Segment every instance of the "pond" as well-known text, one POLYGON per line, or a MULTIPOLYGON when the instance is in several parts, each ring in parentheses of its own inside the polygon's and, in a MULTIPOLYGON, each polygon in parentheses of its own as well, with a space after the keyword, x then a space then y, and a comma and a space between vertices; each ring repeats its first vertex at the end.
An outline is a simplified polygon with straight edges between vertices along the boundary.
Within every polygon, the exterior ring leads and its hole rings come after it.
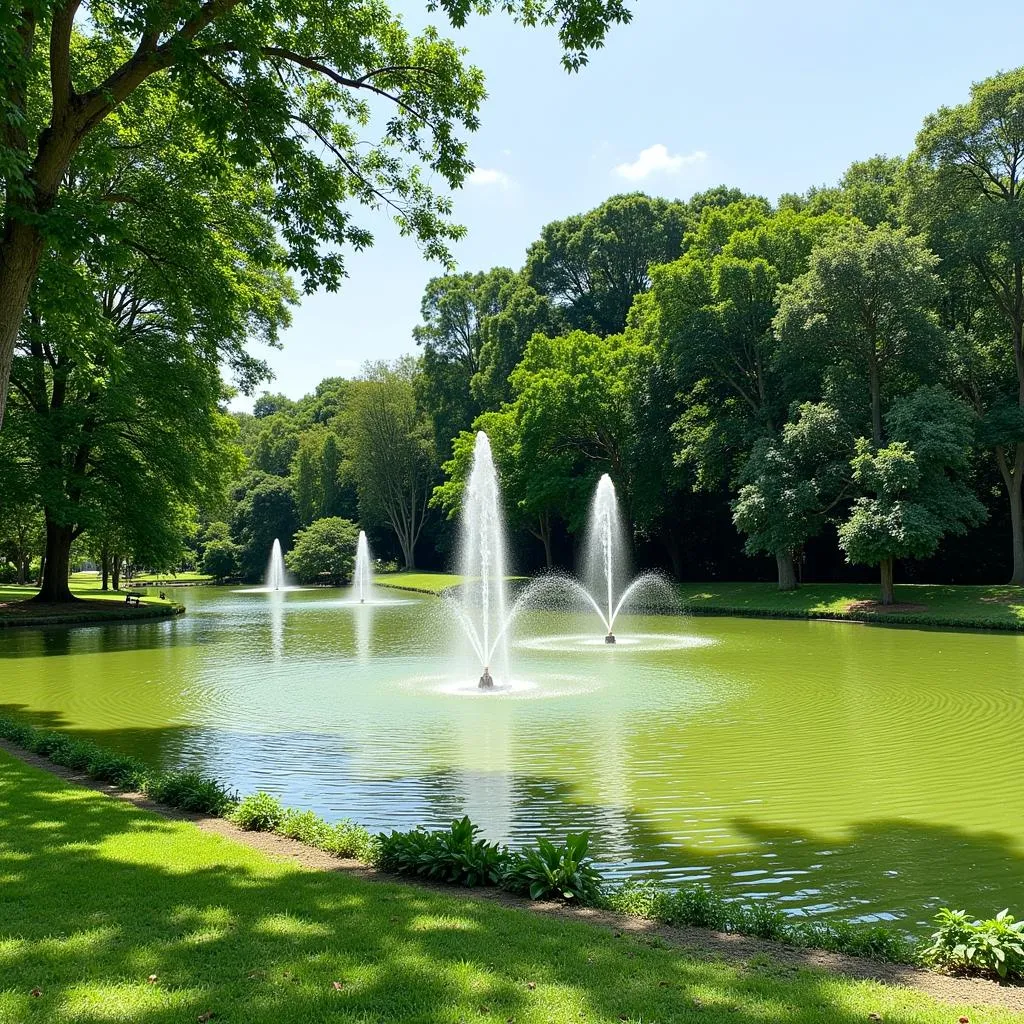
POLYGON ((0 633, 0 711, 77 732, 166 766, 197 766, 247 793, 261 788, 331 819, 349 817, 375 830, 442 825, 467 812, 489 837, 513 844, 590 829, 596 856, 612 875, 654 877, 669 885, 706 879, 740 897, 777 899, 794 912, 861 920, 897 920, 908 930, 924 932, 936 907, 948 904, 986 915, 1008 905, 1024 911, 1024 635, 881 628, 847 623, 640 616, 617 624, 621 642, 643 633, 643 644, 581 643, 595 633, 593 620, 537 611, 520 621, 512 651, 515 688, 481 695, 453 667, 454 639, 440 599, 393 592, 393 604, 357 606, 342 591, 310 590, 273 595, 194 587, 180 591, 189 613, 175 621, 0 633))

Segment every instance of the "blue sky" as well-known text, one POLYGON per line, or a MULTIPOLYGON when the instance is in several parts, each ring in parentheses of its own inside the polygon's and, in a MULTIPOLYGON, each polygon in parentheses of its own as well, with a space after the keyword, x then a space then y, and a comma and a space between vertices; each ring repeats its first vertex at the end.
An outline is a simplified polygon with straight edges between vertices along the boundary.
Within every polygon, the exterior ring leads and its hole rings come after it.
MULTIPOLYGON (((971 5, 938 0, 779 1, 773 4, 735 0, 632 0, 633 22, 613 30, 605 46, 577 76, 564 73, 552 32, 519 29, 503 16, 476 19, 456 37, 486 74, 489 95, 481 111, 482 127, 470 140, 477 171, 456 198, 456 219, 470 230, 455 252, 461 269, 477 270, 499 265, 517 267, 544 223, 593 207, 612 194, 636 190, 679 199, 720 182, 770 197, 835 181, 855 158, 908 152, 923 117, 940 105, 963 102, 971 82, 1024 62, 1024 4, 1003 0, 971 5)), ((279 351, 261 349, 276 373, 268 388, 298 398, 325 376, 354 376, 365 359, 394 357, 416 349, 411 335, 425 283, 442 269, 424 261, 412 240, 401 238, 385 217, 362 214, 377 238, 373 250, 348 255, 349 277, 338 293, 306 296, 279 351)), ((426 22, 425 0, 404 0, 396 5, 412 28, 426 22)))

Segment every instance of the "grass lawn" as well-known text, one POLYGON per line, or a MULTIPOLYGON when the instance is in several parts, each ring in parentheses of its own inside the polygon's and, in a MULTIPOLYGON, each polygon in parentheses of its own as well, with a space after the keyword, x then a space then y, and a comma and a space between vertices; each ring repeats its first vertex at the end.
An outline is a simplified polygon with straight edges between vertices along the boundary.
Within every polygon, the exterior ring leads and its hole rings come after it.
POLYGON ((40 605, 29 601, 39 592, 35 586, 0 585, 0 621, 37 624, 69 622, 104 621, 114 619, 146 618, 158 613, 169 613, 175 602, 154 597, 141 597, 139 608, 126 606, 125 595, 133 591, 101 591, 99 576, 91 573, 78 573, 71 576, 69 584, 72 594, 79 599, 71 603, 48 605, 40 605))
POLYGON ((448 588, 458 585, 462 582, 463 577, 458 575, 436 572, 399 572, 378 575, 375 579, 375 583, 382 586, 437 594, 448 588))
POLYGON ((1009 1024, 1015 1016, 1007 1011, 940 1004, 919 993, 782 965, 761 954, 744 964, 687 954, 653 939, 621 937, 583 923, 551 919, 453 895, 307 870, 181 822, 172 822, 29 767, 0 751, 0 1023, 43 1022, 166 1024, 194 1021, 289 1024, 326 1021, 548 1024, 552 1022, 652 1022, 856 1024, 877 1015, 891 1024, 947 1024, 964 1014, 975 1024, 1009 1024))
POLYGON ((686 610, 699 614, 730 614, 799 617, 844 617, 858 620, 1007 629, 1024 629, 1024 587, 1005 585, 979 586, 953 586, 906 584, 896 586, 896 600, 900 606, 895 610, 849 608, 855 602, 870 602, 879 599, 878 586, 873 584, 806 584, 796 591, 779 592, 773 583, 682 584, 681 593, 686 610))

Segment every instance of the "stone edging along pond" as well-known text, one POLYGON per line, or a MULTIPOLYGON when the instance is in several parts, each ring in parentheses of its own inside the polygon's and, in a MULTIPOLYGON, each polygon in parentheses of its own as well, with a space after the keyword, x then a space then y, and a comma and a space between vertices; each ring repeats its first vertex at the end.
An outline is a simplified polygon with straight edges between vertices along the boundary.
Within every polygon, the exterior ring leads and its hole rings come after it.
MULTIPOLYGON (((104 749, 91 741, 76 739, 63 732, 41 730, 0 715, 0 748, 32 765, 115 798, 124 799, 164 816, 187 819, 199 826, 268 853, 287 857, 307 868, 349 872, 365 879, 412 884, 457 893, 460 897, 495 901, 511 907, 582 921, 613 929, 618 937, 627 934, 745 963, 751 958, 766 954, 788 969, 811 968, 913 988, 952 1003, 986 1004, 1024 1011, 1024 987, 999 984, 984 977, 954 977, 924 969, 910 957, 902 962, 853 954, 836 945, 824 950, 802 941, 798 946, 784 941, 657 920, 617 908, 613 899, 598 907, 534 901, 491 887, 470 889, 386 873, 368 863, 374 839, 362 827, 345 822, 331 826, 311 812, 285 811, 284 823, 248 822, 245 828, 232 820, 239 800, 218 781, 194 771, 157 772, 135 758, 104 749), (294 837, 316 835, 312 843, 294 837)), ((276 800, 259 793, 242 804, 276 800)), ((890 932, 893 951, 901 948, 895 932, 890 932)), ((885 929, 869 929, 861 934, 883 936, 885 929)), ((840 941, 846 933, 842 928, 832 930, 840 941)))

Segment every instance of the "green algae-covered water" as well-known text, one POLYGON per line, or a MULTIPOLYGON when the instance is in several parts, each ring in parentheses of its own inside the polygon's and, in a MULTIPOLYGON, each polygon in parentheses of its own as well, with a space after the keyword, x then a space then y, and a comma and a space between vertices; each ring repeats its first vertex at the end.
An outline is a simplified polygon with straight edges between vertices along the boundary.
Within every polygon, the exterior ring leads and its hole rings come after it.
POLYGON ((350 817, 374 829, 438 826, 465 812, 492 838, 515 843, 590 829, 597 857, 611 874, 656 877, 668 885, 706 879, 746 898, 772 897, 797 912, 863 920, 896 920, 922 932, 936 907, 948 903, 986 916, 1008 905, 1024 912, 1024 635, 867 627, 847 623, 639 617, 617 623, 621 643, 606 648, 592 620, 538 612, 521 621, 513 649, 512 688, 478 695, 438 599, 394 594, 394 603, 359 607, 341 591, 304 591, 273 595, 198 588, 181 591, 189 614, 174 621, 0 633, 0 711, 77 732, 164 765, 198 766, 247 793, 260 788, 331 818, 350 817))

